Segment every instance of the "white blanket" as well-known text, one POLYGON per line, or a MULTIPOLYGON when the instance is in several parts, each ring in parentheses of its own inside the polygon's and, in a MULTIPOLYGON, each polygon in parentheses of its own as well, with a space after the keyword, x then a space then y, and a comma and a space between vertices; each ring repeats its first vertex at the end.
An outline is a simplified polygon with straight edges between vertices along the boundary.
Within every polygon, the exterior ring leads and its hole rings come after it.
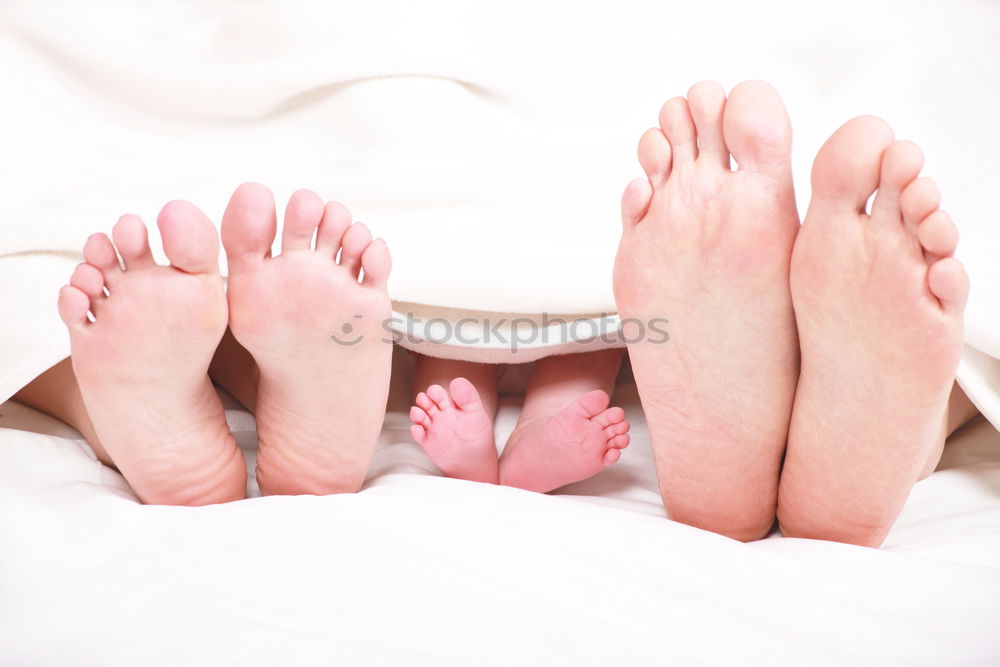
MULTIPOLYGON (((97 463, 84 443, 68 429, 12 403, 0 405, 0 519, 0 664, 176 665, 180 664, 549 665, 825 664, 994 665, 1000 659, 1000 436, 982 420, 952 440, 940 470, 917 485, 882 551, 778 536, 746 545, 664 519, 647 434, 633 386, 622 386, 615 397, 633 423, 633 442, 615 467, 551 496, 443 478, 407 435, 406 367, 398 370, 387 421, 365 490, 358 494, 324 497, 269 497, 207 508, 142 507, 118 475, 97 463)), ((230 408, 229 420, 252 465, 254 436, 250 415, 230 408)), ((517 418, 516 400, 504 400, 496 428, 501 442, 517 418)))

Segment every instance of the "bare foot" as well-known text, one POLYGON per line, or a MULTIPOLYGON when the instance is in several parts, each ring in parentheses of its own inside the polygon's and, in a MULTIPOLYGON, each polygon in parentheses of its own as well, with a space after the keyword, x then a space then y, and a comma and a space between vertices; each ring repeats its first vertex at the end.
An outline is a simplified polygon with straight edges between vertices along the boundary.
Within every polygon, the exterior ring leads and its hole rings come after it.
POLYGON ((411 434, 422 446, 430 459, 449 477, 496 484, 498 480, 498 466, 492 419, 486 412, 479 395, 473 384, 464 378, 459 377, 451 381, 448 391, 438 385, 433 385, 416 396, 416 405, 411 408, 410 417, 413 423, 411 434))
POLYGON ((595 390, 585 394, 568 406, 550 417, 542 418, 521 425, 509 438, 500 461, 500 484, 543 493, 588 478, 618 461, 622 450, 629 445, 629 425, 621 408, 608 408, 609 396, 602 390, 595 390))
MULTIPOLYGON (((670 99, 660 112, 660 127, 648 130, 639 143, 639 158, 648 178, 630 182, 622 199, 624 229, 614 270, 615 296, 621 316, 646 322, 656 318, 667 318, 670 341, 661 344, 659 336, 631 340, 628 349, 649 427, 665 509, 672 519, 744 540, 760 538, 771 528, 775 514, 778 478, 798 369, 798 346, 788 283, 790 254, 798 226, 790 165, 791 127, 778 93, 765 83, 750 82, 737 86, 727 98, 719 84, 697 83, 685 98, 670 99), (730 170, 730 155, 739 168, 730 170)), ((625 337, 640 338, 630 325, 625 337)))
POLYGON ((229 288, 230 327, 236 340, 252 354, 259 372, 256 412, 259 447, 256 476, 264 494, 322 494, 359 491, 366 475, 384 416, 390 371, 391 344, 381 326, 391 313, 386 287, 391 263, 385 242, 373 239, 364 224, 351 222, 350 214, 340 203, 323 204, 313 192, 297 191, 288 202, 280 256, 270 256, 276 229, 274 199, 266 187, 250 183, 237 188, 223 218, 222 237, 229 261, 229 288))
POLYGON ((227 310, 223 283, 218 271, 219 242, 214 226, 199 210, 185 202, 172 202, 162 209, 158 221, 170 266, 156 266, 150 253, 145 225, 135 216, 125 215, 113 229, 114 246, 105 234, 91 236, 84 249, 85 264, 80 265, 59 295, 59 312, 70 332, 73 366, 87 410, 101 444, 143 502, 159 504, 204 505, 244 498, 246 483, 245 463, 228 429, 221 404, 207 374, 208 366, 226 326, 227 310), (119 266, 115 245, 125 263, 125 271, 119 266), (89 322, 88 309, 95 319, 89 322))
POLYGON ((943 423, 962 345, 962 315, 968 292, 968 280, 960 263, 951 256, 957 244, 957 231, 947 215, 938 208, 941 196, 931 179, 917 178, 924 161, 920 150, 910 142, 894 141, 892 129, 881 119, 863 116, 848 122, 829 139, 816 158, 812 173, 813 197, 792 258, 791 285, 801 342, 802 364, 780 489, 779 520, 786 535, 827 539, 877 546, 882 542, 921 472, 936 464, 942 444, 943 423), (869 216, 865 203, 877 191, 869 216))

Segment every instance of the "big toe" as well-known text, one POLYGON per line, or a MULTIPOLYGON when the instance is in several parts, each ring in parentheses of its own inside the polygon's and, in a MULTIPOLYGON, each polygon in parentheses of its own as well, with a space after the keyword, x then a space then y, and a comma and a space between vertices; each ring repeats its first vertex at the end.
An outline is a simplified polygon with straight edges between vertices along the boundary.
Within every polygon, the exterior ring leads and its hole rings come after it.
POLYGON ((784 105, 776 90, 766 82, 750 81, 739 84, 731 91, 725 105, 723 116, 723 130, 725 143, 740 169, 776 174, 784 174, 790 171, 791 143, 792 138, 790 121, 784 105))
POLYGON ((602 390, 594 390, 584 394, 577 399, 573 405, 581 415, 588 419, 593 418, 599 415, 607 409, 610 402, 608 394, 602 390))
POLYGON ((221 229, 222 243, 225 248, 231 273, 251 268, 270 255, 276 232, 276 219, 274 197, 268 188, 258 183, 245 183, 237 188, 230 200, 223 217, 221 229))
POLYGON ((479 394, 474 385, 468 379, 461 377, 457 377, 450 382, 449 389, 449 394, 456 405, 463 410, 473 410, 482 407, 481 399, 479 394))
POLYGON ((159 215, 157 221, 162 237, 164 251, 173 266, 188 273, 218 273, 219 241, 216 229, 207 216, 192 204, 184 201, 173 201, 164 206, 159 215))
POLYGON ((815 160, 812 171, 812 204, 831 210, 860 212, 865 210, 869 199, 879 186, 883 154, 894 141, 893 131, 885 121, 873 116, 862 116, 846 122, 824 143, 815 160))

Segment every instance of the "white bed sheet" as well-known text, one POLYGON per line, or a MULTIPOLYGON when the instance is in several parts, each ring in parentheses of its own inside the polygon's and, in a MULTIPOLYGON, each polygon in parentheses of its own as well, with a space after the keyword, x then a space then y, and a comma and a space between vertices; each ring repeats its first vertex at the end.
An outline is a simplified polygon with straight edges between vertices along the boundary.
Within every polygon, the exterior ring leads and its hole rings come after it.
MULTIPOLYGON (((619 465, 551 496, 443 478, 407 435, 405 369, 397 374, 386 424, 365 490, 357 494, 325 497, 263 497, 205 509, 140 506, 119 474, 99 464, 72 429, 11 402, 0 405, 0 664, 156 665, 391 664, 561 665, 766 664, 1000 664, 1000 435, 982 419, 953 438, 938 472, 918 484, 882 550, 778 536, 747 545, 669 521, 659 502, 648 439, 633 385, 621 386, 614 399, 628 409, 634 436, 619 465)), ((252 465, 254 438, 252 417, 232 405, 226 414, 252 465)), ((505 399, 496 427, 502 439, 516 420, 516 399, 505 399)))

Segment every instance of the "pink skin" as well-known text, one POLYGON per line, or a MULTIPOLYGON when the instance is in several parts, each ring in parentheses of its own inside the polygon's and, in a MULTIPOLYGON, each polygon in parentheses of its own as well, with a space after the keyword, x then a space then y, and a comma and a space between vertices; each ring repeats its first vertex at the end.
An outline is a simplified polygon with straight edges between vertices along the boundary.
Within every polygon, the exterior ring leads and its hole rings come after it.
POLYGON ((53 376, 61 378, 63 405, 41 405, 43 410, 75 420, 104 460, 113 460, 143 503, 203 506, 243 498, 246 480, 245 462, 228 429, 220 402, 206 371, 226 326, 227 308, 223 282, 218 271, 219 244, 215 228, 201 212, 187 202, 170 202, 157 218, 170 266, 157 266, 150 253, 145 225, 135 216, 125 215, 114 228, 114 246, 104 233, 91 236, 84 249, 85 263, 80 265, 59 295, 59 312, 69 331, 72 350, 72 373, 63 365, 52 370, 53 376), (116 255, 116 247, 124 263, 124 271, 116 255), (81 397, 85 412, 77 407, 81 397), (72 384, 74 374, 80 385, 72 384))
MULTIPOLYGON (((381 327, 391 312, 385 285, 392 265, 385 242, 373 238, 363 223, 352 223, 349 212, 339 203, 324 204, 312 191, 297 191, 286 209, 281 255, 270 255, 277 228, 273 196, 264 186, 248 182, 236 190, 222 220, 222 237, 229 263, 229 324, 234 339, 251 355, 258 376, 254 392, 235 379, 239 399, 253 405, 259 441, 257 479, 263 494, 323 494, 358 491, 365 478, 384 417, 391 362, 391 342, 381 327)), ((223 370, 234 365, 222 358, 212 367, 223 370)), ((247 356, 236 348, 235 359, 247 356)))
POLYGON ((953 384, 963 339, 962 316, 968 293, 968 280, 960 263, 952 255, 959 239, 954 224, 939 207, 941 196, 932 180, 918 177, 925 159, 912 142, 894 140, 892 129, 882 120, 868 116, 849 121, 827 141, 812 167, 813 197, 792 257, 791 286, 801 343, 802 363, 780 488, 778 516, 784 534, 877 546, 884 540, 917 478, 929 474, 938 462, 946 435, 975 412, 953 384), (870 215, 865 206, 874 193, 870 215))
POLYGON ((546 492, 589 477, 617 461, 629 441, 629 425, 620 407, 608 408, 608 394, 620 364, 621 352, 609 351, 547 358, 539 361, 527 390, 521 416, 498 462, 493 431, 493 418, 496 407, 496 367, 420 357, 414 384, 425 386, 428 379, 463 373, 471 378, 457 377, 450 382, 447 390, 439 384, 430 384, 425 392, 418 393, 410 414, 412 423, 411 433, 447 477, 502 484, 539 492, 546 492))
POLYGON ((798 372, 798 346, 788 276, 792 248, 799 224, 792 184, 790 123, 781 99, 769 85, 758 81, 740 84, 727 96, 720 85, 706 82, 692 86, 687 98, 672 98, 660 111, 659 126, 645 132, 637 149, 646 177, 630 182, 622 198, 623 232, 614 269, 614 292, 621 317, 647 322, 656 318, 668 319, 669 342, 648 338, 628 343, 628 350, 649 429, 663 502, 671 519, 742 540, 758 539, 769 531, 775 518, 779 474, 798 372), (730 167, 731 155, 739 167, 730 167))

